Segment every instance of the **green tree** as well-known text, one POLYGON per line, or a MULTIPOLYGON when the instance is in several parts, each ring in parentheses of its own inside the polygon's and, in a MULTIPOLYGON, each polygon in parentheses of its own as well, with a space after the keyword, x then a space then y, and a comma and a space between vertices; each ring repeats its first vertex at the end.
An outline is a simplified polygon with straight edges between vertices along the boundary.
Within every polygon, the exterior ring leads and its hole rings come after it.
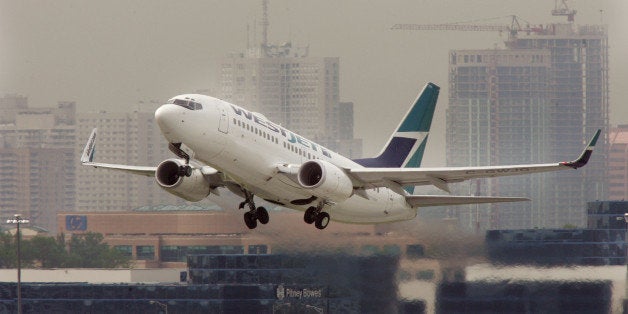
MULTIPOLYGON (((40 236, 36 236, 29 240, 22 239, 21 244, 21 263, 23 267, 61 268, 66 267, 97 268, 106 268, 129 267, 131 262, 131 257, 125 255, 116 249, 111 247, 107 244, 102 242, 104 238, 102 234, 94 233, 88 233, 80 235, 72 235, 68 246, 69 252, 66 248, 65 237, 62 233, 56 240, 52 237, 40 236)), ((0 233, 0 268, 13 268, 17 266, 16 247, 15 236, 8 233, 0 233)))
POLYGON ((130 257, 124 255, 119 251, 102 242, 104 238, 102 234, 89 232, 85 234, 73 234, 69 243, 69 250, 68 267, 97 268, 129 267, 130 263, 130 257))
MULTIPOLYGON (((17 247, 16 236, 9 233, 2 233, 0 240, 0 267, 5 268, 13 268, 17 267, 17 247)), ((33 258, 34 254, 29 241, 24 239, 22 234, 20 242, 20 251, 21 266, 26 267, 33 267, 33 258)))
POLYGON ((16 248, 14 238, 14 236, 9 233, 0 233, 0 268, 10 268, 14 267, 17 263, 16 262, 16 248))
POLYGON ((28 242, 30 248, 33 260, 39 262, 40 267, 45 268, 57 268, 64 267, 66 263, 68 255, 65 249, 65 245, 50 237, 40 236, 36 236, 31 239, 28 242))

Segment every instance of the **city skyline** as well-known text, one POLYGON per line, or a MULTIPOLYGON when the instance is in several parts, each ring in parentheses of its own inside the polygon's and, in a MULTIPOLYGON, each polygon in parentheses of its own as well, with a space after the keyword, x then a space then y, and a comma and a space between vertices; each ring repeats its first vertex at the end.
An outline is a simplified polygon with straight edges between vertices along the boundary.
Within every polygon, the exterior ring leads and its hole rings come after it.
MULTIPOLYGON (((481 209, 469 207, 470 212, 476 212, 476 223, 483 228, 554 228, 566 225, 583 225, 585 216, 579 205, 592 200, 607 199, 607 188, 608 83, 605 63, 608 57, 607 34, 603 28, 591 26, 575 29, 559 24, 527 35, 521 35, 508 43, 508 49, 456 50, 451 53, 450 68, 450 105, 447 112, 447 154, 448 166, 515 164, 533 163, 538 160, 560 160, 567 152, 576 155, 583 141, 599 128, 605 134, 598 142, 598 155, 584 171, 558 174, 547 173, 523 178, 502 178, 471 183, 466 189, 463 184, 458 187, 468 193, 474 189, 482 195, 524 195, 532 201, 512 204, 492 204, 481 209)), ((456 211, 461 219, 467 216, 456 211)))
MULTIPOLYGON (((218 72, 217 60, 230 52, 243 51, 247 43, 260 41, 254 35, 260 29, 261 1, 238 3, 192 2, 184 6, 167 2, 155 4, 151 2, 85 3, 74 1, 51 4, 2 1, 0 37, 5 48, 0 60, 4 74, 0 82, 0 92, 21 94, 28 97, 33 107, 49 106, 60 100, 76 101, 78 111, 93 110, 122 111, 141 100, 162 102, 173 95, 198 90, 207 90, 216 84, 218 72)), ((397 23, 439 23, 475 20, 514 13, 533 24, 566 22, 566 17, 551 17, 552 1, 536 1, 532 3, 487 1, 469 3, 461 1, 428 2, 398 1, 365 5, 360 2, 320 2, 314 3, 275 1, 269 2, 270 42, 277 43, 291 40, 300 46, 309 45, 311 56, 338 56, 340 60, 340 101, 351 101, 355 103, 356 122, 355 137, 364 139, 364 155, 376 154, 423 84, 433 80, 447 92, 447 66, 449 51, 456 49, 485 49, 503 46, 504 34, 471 32, 417 32, 391 31, 390 27, 397 23), (372 127, 372 117, 378 117, 378 126, 372 127)), ((628 70, 621 56, 628 55, 628 44, 620 40, 628 28, 622 17, 628 10, 628 4, 610 0, 593 4, 582 1, 570 1, 569 5, 578 11, 575 24, 609 24, 610 83, 611 125, 628 123, 628 109, 619 105, 628 96, 620 85, 628 79, 628 70)), ((447 100, 443 98, 437 108, 435 128, 426 154, 426 165, 442 165, 444 161, 444 118, 447 100)))

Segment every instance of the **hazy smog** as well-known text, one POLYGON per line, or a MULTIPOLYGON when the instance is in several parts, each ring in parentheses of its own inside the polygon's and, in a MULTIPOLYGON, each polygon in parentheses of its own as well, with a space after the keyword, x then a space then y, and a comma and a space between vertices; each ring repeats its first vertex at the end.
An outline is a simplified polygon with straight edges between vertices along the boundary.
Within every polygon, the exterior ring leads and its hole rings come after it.
MULTIPOLYGON (((626 231, 628 230, 628 1, 547 0, 246 1, 0 1, 0 312, 147 312, 149 313, 624 313, 628 307, 626 231), (316 65, 335 64, 334 113, 317 113, 331 122, 316 129, 298 128, 313 121, 313 115, 294 110, 296 129, 303 134, 324 134, 327 146, 352 158, 377 156, 423 87, 430 81, 441 87, 421 167, 495 166, 575 160, 597 128, 603 132, 587 167, 557 173, 451 183, 451 195, 525 197, 531 200, 520 203, 419 207, 416 219, 385 224, 349 224, 332 220, 324 231, 305 223, 303 213, 257 198, 257 205, 267 208, 270 221, 248 229, 242 197, 222 186, 200 202, 188 202, 159 188, 153 177, 81 166, 80 159, 92 128, 99 128, 96 162, 155 167, 175 154, 155 122, 155 110, 177 94, 205 94, 257 111, 263 91, 230 86, 230 69, 264 60, 286 58, 285 69, 303 67, 294 79, 296 90, 307 90, 305 73, 316 65), (423 24, 423 30, 400 29, 399 24, 423 24), (30 220, 19 225, 16 215, 30 220)), ((448 195, 435 177, 431 185, 416 187, 414 195, 448 195)), ((254 66, 246 68, 246 80, 264 81, 254 66)), ((299 99, 302 95, 262 96, 267 99, 299 99)), ((289 130, 295 122, 273 121, 289 130)))
MULTIPOLYGON (((168 2, 96 2, 66 1, 51 3, 2 1, 1 23, 2 69, 0 91, 28 96, 30 105, 36 107, 50 106, 61 100, 77 101, 79 110, 124 110, 141 102, 163 102, 174 95, 201 90, 212 90, 218 79, 217 60, 229 53, 245 51, 247 44, 260 41, 261 4, 256 1, 246 1, 233 4, 216 1, 190 1, 184 5, 168 2)), ((439 24, 445 23, 510 24, 509 16, 515 14, 531 25, 565 21, 565 17, 552 17, 550 11, 555 7, 553 1, 392 1, 366 4, 360 1, 333 2, 274 1, 269 4, 269 41, 278 44, 290 41, 301 46, 307 45, 312 56, 337 56, 341 58, 340 95, 342 101, 353 101, 356 106, 356 136, 365 139, 365 155, 376 154, 421 86, 429 80, 443 87, 442 95, 447 96, 447 68, 449 51, 453 49, 483 49, 503 46, 507 34, 492 32, 450 32, 436 31, 406 32, 389 30, 396 23, 439 24), (373 128, 369 122, 375 117, 379 127, 373 128)), ((625 41, 627 5, 622 1, 569 1, 569 5, 577 10, 576 22, 580 24, 609 24, 611 121, 613 125, 627 123, 628 112, 620 102, 628 96, 622 84, 628 77, 628 66, 623 56, 628 55, 628 45, 625 41)), ((443 165, 444 121, 447 97, 440 97, 434 127, 441 127, 432 135, 426 163, 430 165, 443 165)))

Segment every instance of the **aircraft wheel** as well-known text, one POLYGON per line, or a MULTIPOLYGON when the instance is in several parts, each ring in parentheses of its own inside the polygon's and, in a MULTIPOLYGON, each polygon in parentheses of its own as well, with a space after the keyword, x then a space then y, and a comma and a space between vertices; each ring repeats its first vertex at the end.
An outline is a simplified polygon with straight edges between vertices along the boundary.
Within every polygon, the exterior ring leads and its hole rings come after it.
POLYGON ((264 207, 258 207, 257 210, 256 215, 257 213, 257 218, 261 224, 267 224, 269 221, 269 215, 267 211, 264 207))
POLYGON ((311 224, 315 222, 316 220, 317 215, 316 212, 316 207, 310 207, 305 211, 304 216, 304 220, 307 224, 311 224))
POLYGON ((246 226, 250 229, 255 229, 257 226, 257 221, 253 213, 251 212, 246 212, 244 215, 244 219, 246 226))
POLYGON ((320 229, 321 230, 325 229, 329 223, 330 219, 330 218, 329 214, 325 212, 322 212, 317 215, 315 223, 316 228, 320 229))
POLYGON ((180 166, 179 171, 179 176, 183 176, 190 177, 192 174, 192 167, 191 167, 188 165, 183 165, 185 166, 180 166))

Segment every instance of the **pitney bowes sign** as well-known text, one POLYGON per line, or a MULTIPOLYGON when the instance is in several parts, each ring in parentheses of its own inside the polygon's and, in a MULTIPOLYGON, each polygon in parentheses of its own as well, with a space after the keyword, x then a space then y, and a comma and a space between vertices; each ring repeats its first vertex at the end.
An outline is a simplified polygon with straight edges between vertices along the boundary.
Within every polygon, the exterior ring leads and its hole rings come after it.
POLYGON ((324 288, 320 287, 308 287, 306 288, 290 286, 279 285, 276 290, 277 294, 277 299, 281 300, 286 299, 295 299, 318 298, 322 298, 326 296, 324 288))

